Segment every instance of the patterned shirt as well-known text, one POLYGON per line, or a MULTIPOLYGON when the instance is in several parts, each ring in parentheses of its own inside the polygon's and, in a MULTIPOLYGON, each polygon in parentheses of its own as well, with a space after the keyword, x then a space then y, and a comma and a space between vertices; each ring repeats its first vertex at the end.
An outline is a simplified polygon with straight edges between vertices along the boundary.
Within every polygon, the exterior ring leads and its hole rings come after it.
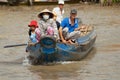
POLYGON ((54 30, 54 37, 59 38, 57 27, 56 22, 52 19, 48 19, 50 20, 45 21, 42 19, 40 19, 39 24, 39 28, 42 36, 46 34, 46 31, 48 27, 52 27, 54 30))

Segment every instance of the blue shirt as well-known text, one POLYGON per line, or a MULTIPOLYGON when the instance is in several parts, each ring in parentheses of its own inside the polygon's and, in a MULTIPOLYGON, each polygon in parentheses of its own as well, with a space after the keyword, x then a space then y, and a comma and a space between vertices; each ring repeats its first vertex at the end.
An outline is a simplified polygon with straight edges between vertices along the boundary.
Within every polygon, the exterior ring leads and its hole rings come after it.
POLYGON ((31 33, 30 40, 34 43, 36 43, 37 42, 36 35, 35 33, 31 33))
POLYGON ((78 20, 79 19, 75 18, 75 22, 74 25, 71 25, 71 21, 70 18, 64 18, 62 22, 61 23, 62 28, 68 27, 69 31, 68 30, 69 33, 74 31, 76 27, 77 29, 78 27, 78 20))

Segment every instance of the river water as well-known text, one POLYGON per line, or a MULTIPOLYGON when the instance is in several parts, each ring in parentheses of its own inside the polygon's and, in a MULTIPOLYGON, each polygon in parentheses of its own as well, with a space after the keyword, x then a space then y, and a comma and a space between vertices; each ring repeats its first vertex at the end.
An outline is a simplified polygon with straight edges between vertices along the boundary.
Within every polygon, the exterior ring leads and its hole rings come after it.
POLYGON ((70 9, 75 8, 78 10, 78 17, 80 17, 83 23, 93 25, 97 34, 97 39, 94 47, 84 59, 80 61, 67 62, 63 62, 58 64, 45 65, 33 66, 26 66, 22 65, 22 63, 24 56, 28 54, 24 51, 26 46, 13 47, 7 48, 3 47, 7 45, 11 45, 27 43, 28 37, 28 28, 27 26, 32 19, 34 19, 38 20, 37 15, 40 11, 46 8, 52 10, 52 8, 57 5, 41 6, 35 6, 31 7, 25 6, 16 6, 12 7, 6 6, 0 6, 0 80, 52 80, 120 80, 120 6, 115 6, 117 5, 111 6, 102 7, 99 5, 94 5, 96 4, 91 5, 73 4, 67 4, 63 7, 65 7, 65 16, 69 16, 70 9))

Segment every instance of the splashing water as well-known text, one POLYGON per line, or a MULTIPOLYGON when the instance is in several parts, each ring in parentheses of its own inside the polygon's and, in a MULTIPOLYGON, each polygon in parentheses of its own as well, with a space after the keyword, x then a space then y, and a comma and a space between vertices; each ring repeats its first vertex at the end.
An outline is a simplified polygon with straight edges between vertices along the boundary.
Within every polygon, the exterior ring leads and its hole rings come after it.
POLYGON ((24 66, 29 66, 30 64, 29 65, 29 60, 25 54, 25 57, 22 64, 24 66))

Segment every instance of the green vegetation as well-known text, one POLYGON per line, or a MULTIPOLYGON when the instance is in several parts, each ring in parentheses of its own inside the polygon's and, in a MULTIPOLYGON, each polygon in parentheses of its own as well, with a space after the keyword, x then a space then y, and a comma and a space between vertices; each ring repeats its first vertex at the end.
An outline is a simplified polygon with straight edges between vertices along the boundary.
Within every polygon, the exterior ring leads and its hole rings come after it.
POLYGON ((120 2, 120 0, 111 0, 114 2, 112 3, 116 3, 120 2))

